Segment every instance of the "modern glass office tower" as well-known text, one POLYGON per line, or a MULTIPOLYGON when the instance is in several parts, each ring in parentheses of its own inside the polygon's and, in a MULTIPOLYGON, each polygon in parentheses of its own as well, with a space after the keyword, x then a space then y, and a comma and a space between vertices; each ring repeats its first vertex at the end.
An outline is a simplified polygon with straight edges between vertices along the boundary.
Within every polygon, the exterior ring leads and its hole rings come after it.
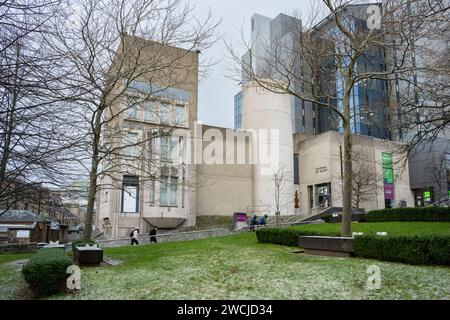
MULTIPOLYGON (((264 56, 264 51, 277 43, 283 42, 286 46, 294 45, 295 41, 302 41, 295 38, 293 30, 301 30, 302 26, 301 20, 285 14, 280 14, 273 19, 258 14, 254 14, 251 18, 251 40, 253 53, 248 52, 243 55, 242 60, 244 64, 252 65, 254 72, 259 76, 263 77, 267 68, 263 59, 260 58, 264 56), (250 63, 250 56, 253 58, 250 63)), ((313 131, 312 120, 313 114, 311 106, 302 102, 299 98, 291 97, 291 108, 293 132, 298 133, 313 134, 318 133, 313 131), (310 117, 309 122, 305 118, 310 117)), ((235 129, 240 128, 240 122, 242 109, 241 107, 242 93, 238 93, 235 97, 234 111, 235 129)), ((243 84, 248 80, 243 70, 242 76, 243 84)), ((294 68, 300 73, 300 61, 294 68)), ((300 84, 294 82, 294 86, 300 90, 300 84)))
MULTIPOLYGON (((374 79, 356 84, 351 93, 351 102, 352 119, 351 128, 353 133, 370 136, 382 139, 391 139, 388 124, 388 93, 386 80, 374 79)), ((288 44, 303 41, 295 38, 293 28, 302 28, 301 21, 288 15, 282 14, 273 19, 258 14, 254 14, 251 19, 251 41, 253 48, 251 65, 257 75, 263 76, 266 68, 265 61, 257 58, 263 56, 264 50, 277 41, 281 41, 288 44)), ((293 133, 302 133, 306 135, 315 135, 331 130, 343 131, 339 118, 329 110, 295 97, 291 97, 291 108, 293 133)), ((385 55, 384 48, 369 48, 357 62, 357 72, 372 71, 385 71, 385 55)), ((363 31, 367 30, 366 18, 367 5, 353 5, 346 11, 349 16, 349 21, 355 29, 363 31)), ((337 107, 342 103, 342 76, 335 71, 321 75, 336 86, 329 92, 336 97, 334 102, 337 107)), ((336 28, 331 19, 325 19, 316 26, 312 32, 322 33, 337 32, 336 28)), ((240 93, 235 96, 234 116, 235 128, 240 128, 240 122, 242 109, 241 105, 242 97, 240 93)), ((298 73, 299 77, 304 73, 302 62, 299 58, 298 65, 294 66, 294 72, 298 73)), ((244 63, 250 64, 250 51, 242 57, 244 63)), ((298 88, 300 95, 302 90, 301 83, 293 83, 294 88, 298 88)), ((245 72, 241 77, 246 81, 245 72)))
MULTIPOLYGON (((433 129, 433 125, 427 123, 427 119, 436 117, 437 111, 437 118, 441 117, 442 107, 446 105, 443 91, 436 95, 427 91, 435 88, 445 88, 450 76, 443 71, 434 73, 431 80, 426 71, 430 64, 438 63, 447 57, 450 52, 450 39, 448 27, 444 24, 437 27, 442 31, 439 36, 433 34, 429 36, 408 38, 409 50, 406 54, 403 50, 392 50, 392 61, 395 66, 403 64, 411 68, 412 72, 404 72, 396 77, 391 98, 393 109, 393 120, 394 124, 393 139, 401 142, 414 143, 414 147, 409 153, 409 171, 411 188, 413 192, 416 206, 425 206, 433 203, 440 204, 450 200, 450 127, 444 128, 440 131, 433 132, 429 140, 430 134, 426 132, 433 129)), ((408 2, 408 10, 414 11, 416 6, 427 5, 427 0, 408 2)), ((393 44, 399 44, 402 39, 392 38, 393 44)))
POLYGON ((238 92, 234 97, 234 129, 241 129, 242 125, 242 92, 238 92))
MULTIPOLYGON (((352 133, 370 136, 381 139, 391 139, 388 117, 389 115, 389 98, 387 81, 380 79, 370 79, 355 84, 351 92, 350 102, 351 114, 351 129, 352 133)), ((367 72, 382 72, 386 70, 386 64, 385 49, 380 46, 376 47, 374 46, 365 50, 364 54, 357 60, 355 73, 360 74, 367 72)), ((323 78, 334 85, 330 90, 330 96, 337 97, 333 103, 338 109, 342 109, 343 85, 344 80, 341 74, 335 70, 336 61, 328 61, 324 68, 323 78)), ((367 5, 352 5, 345 11, 348 28, 359 32, 369 32, 366 21, 367 13, 367 5)), ((339 118, 330 111, 324 108, 319 108, 319 133, 331 130, 337 130, 342 132, 342 124, 339 118)), ((332 19, 325 19, 316 26, 312 32, 317 33, 319 37, 322 35, 337 33, 339 32, 332 19)))

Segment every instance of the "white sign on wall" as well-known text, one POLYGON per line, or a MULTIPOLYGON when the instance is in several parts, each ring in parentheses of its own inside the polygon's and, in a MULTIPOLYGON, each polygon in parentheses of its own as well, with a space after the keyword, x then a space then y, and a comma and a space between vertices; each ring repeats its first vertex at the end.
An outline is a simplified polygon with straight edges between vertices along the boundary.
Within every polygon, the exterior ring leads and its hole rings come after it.
POLYGON ((28 230, 17 230, 16 233, 16 237, 19 238, 28 238, 30 235, 30 231, 28 230))

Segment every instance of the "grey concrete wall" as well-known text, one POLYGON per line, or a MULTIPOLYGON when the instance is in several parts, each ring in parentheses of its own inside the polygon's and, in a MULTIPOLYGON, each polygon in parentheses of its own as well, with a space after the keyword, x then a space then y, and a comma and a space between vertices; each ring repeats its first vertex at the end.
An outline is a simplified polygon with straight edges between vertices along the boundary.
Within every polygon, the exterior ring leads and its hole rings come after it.
MULTIPOLYGON (((161 243, 162 242, 180 241, 193 240, 203 239, 222 236, 229 235, 233 234, 233 231, 223 228, 225 229, 217 229, 200 231, 177 233, 172 233, 162 234, 156 235, 157 241, 161 243)), ((110 240, 103 240, 97 241, 100 247, 104 248, 111 247, 117 247, 126 246, 130 245, 131 241, 130 237, 125 238, 110 240)), ((140 244, 149 244, 149 236, 140 236, 139 239, 140 244)))
POLYGON ((409 170, 411 186, 411 189, 428 189, 433 188, 437 197, 442 198, 447 194, 447 185, 445 163, 445 153, 450 152, 450 140, 448 139, 438 138, 433 144, 423 143, 418 146, 411 155, 409 159, 409 170), (436 174, 437 172, 441 174, 441 179, 436 178, 436 174), (440 180, 440 184, 436 181, 440 180), (439 190, 441 194, 438 196, 439 190))
POLYGON ((38 247, 37 248, 37 243, 16 244, 11 243, 12 244, 0 244, 0 253, 29 253, 37 251, 38 247))

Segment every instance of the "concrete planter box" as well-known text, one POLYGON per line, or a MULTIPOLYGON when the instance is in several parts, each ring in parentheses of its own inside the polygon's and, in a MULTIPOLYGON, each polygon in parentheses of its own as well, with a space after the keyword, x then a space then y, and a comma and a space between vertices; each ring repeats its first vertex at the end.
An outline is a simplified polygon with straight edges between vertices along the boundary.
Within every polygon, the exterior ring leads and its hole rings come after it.
POLYGON ((75 248, 75 259, 76 263, 80 266, 98 266, 103 260, 103 249, 99 248, 91 247, 80 246, 75 248))
POLYGON ((354 247, 353 238, 349 237, 332 237, 310 236, 299 236, 299 247, 303 248, 306 254, 317 255, 331 256, 340 257, 350 257, 354 252, 354 247))
POLYGON ((63 244, 59 245, 46 245, 40 248, 40 250, 47 249, 60 249, 65 251, 65 245, 63 244))

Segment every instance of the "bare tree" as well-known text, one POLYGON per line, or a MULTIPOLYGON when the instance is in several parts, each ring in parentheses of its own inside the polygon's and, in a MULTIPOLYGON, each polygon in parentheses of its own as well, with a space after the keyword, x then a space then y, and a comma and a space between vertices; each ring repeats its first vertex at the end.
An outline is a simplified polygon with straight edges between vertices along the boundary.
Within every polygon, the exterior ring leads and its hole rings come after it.
POLYGON ((436 198, 435 200, 438 201, 444 198, 447 198, 447 190, 442 187, 447 181, 447 169, 446 154, 439 154, 431 159, 428 166, 427 171, 426 177, 431 180, 438 189, 434 191, 436 198))
MULTIPOLYGON (((396 0, 384 2, 375 6, 361 5, 365 1, 337 0, 322 0, 321 4, 316 3, 305 25, 293 24, 290 33, 292 41, 284 39, 257 40, 257 45, 244 41, 244 47, 248 54, 247 60, 243 60, 235 53, 235 49, 229 44, 231 55, 235 61, 239 77, 244 73, 244 80, 256 82, 260 86, 275 93, 291 95, 311 104, 316 113, 328 118, 329 129, 341 128, 343 133, 343 166, 344 172, 342 236, 351 236, 352 183, 353 179, 352 160, 352 130, 362 115, 353 108, 353 98, 355 87, 363 90, 392 85, 395 78, 409 79, 405 76, 414 71, 415 67, 408 63, 411 52, 411 39, 428 39, 431 35, 440 33, 442 20, 446 19, 443 1, 420 1, 420 5, 411 8, 411 0, 396 0), (394 50, 397 56, 396 63, 387 63, 386 55, 390 55, 394 50), (385 62, 380 64, 380 59, 385 62)), ((372 117, 371 122, 382 123, 390 120, 385 118, 388 112, 379 112, 372 117)), ((383 105, 383 100, 371 103, 376 106, 383 105)), ((379 134, 388 137, 388 131, 379 134)))
POLYGON ((354 150, 352 159, 354 163, 353 167, 352 182, 352 200, 353 208, 359 209, 361 203, 372 200, 376 194, 377 189, 378 181, 380 177, 376 172, 374 164, 368 161, 368 159, 364 157, 364 153, 360 150, 354 150))
POLYGON ((274 193, 273 191, 274 201, 273 208, 275 212, 276 220, 276 225, 279 227, 281 210, 291 203, 290 201, 286 201, 286 196, 294 196, 292 195, 287 195, 285 191, 285 187, 288 181, 288 177, 289 173, 286 171, 284 166, 279 166, 277 170, 273 174, 273 187, 274 193))
MULTIPOLYGON (((54 15, 58 8, 60 1, 58 0, 5 0, 0 2, 0 25, 2 32, 1 34, 0 53, 6 50, 27 36, 45 31, 46 24, 50 18, 54 15)), ((6 65, 2 65, 3 69, 6 65)))
POLYGON ((66 113, 59 98, 54 96, 52 92, 58 89, 57 80, 61 75, 54 63, 59 59, 42 44, 48 35, 47 30, 50 18, 57 14, 58 2, 30 1, 5 1, 0 4, 0 75, 0 201, 3 209, 0 215, 20 201, 27 199, 31 201, 35 193, 40 191, 42 186, 59 185, 65 180, 66 166, 66 152, 72 145, 70 130, 66 120, 66 113))
MULTIPOLYGON (((404 50, 393 47, 394 64, 404 64, 409 68, 398 68, 395 79, 391 82, 395 98, 394 107, 394 116, 398 121, 392 125, 399 135, 399 139, 407 144, 407 153, 414 152, 417 146, 424 143, 431 145, 440 137, 448 137, 450 126, 450 48, 448 40, 450 36, 450 3, 446 1, 424 2, 426 1, 411 1, 409 12, 422 11, 425 20, 431 20, 426 33, 422 32, 403 34, 404 42, 408 44, 409 49, 406 55, 397 52, 404 50), (430 6, 427 11, 421 10, 425 6, 430 6)), ((416 27, 414 23, 411 27, 416 27)))
MULTIPOLYGON (((120 120, 125 115, 129 115, 152 103, 158 94, 178 85, 197 71, 192 69, 197 62, 192 60, 192 53, 208 48, 214 41, 213 33, 218 23, 214 21, 210 15, 202 22, 192 16, 192 8, 178 0, 136 0, 132 1, 118 0, 83 0, 74 2, 68 1, 64 10, 66 17, 64 21, 56 20, 54 26, 54 36, 48 44, 51 48, 64 57, 64 70, 68 75, 64 82, 68 87, 62 94, 70 102, 79 131, 83 136, 84 142, 79 150, 79 164, 86 170, 89 182, 89 189, 84 237, 85 241, 91 238, 95 201, 97 193, 101 188, 118 188, 118 174, 134 170, 146 170, 145 180, 150 181, 157 178, 156 171, 145 159, 151 141, 158 137, 170 135, 174 125, 164 125, 161 120, 155 130, 156 134, 136 139, 127 136, 127 131, 120 120), (107 181, 103 187, 98 184, 101 179, 107 181), (176 46, 185 50, 173 50, 176 46)), ((150 108, 149 113, 156 117, 161 115, 150 108)))

